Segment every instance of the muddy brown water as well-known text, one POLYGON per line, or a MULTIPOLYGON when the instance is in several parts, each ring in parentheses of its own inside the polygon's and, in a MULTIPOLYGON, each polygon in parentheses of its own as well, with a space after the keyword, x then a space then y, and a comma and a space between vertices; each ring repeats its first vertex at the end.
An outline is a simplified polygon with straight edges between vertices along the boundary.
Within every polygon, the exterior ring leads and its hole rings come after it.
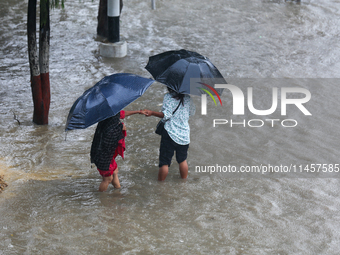
MULTIPOLYGON (((157 9, 153 11, 149 1, 132 0, 125 3, 121 18, 121 37, 128 42, 128 56, 122 59, 104 59, 99 55, 96 31, 98 3, 90 1, 67 1, 65 10, 56 9, 51 12, 51 48, 50 71, 52 96, 49 126, 37 126, 32 123, 32 105, 26 40, 26 17, 27 1, 1 1, 0 6, 0 145, 0 174, 4 175, 9 186, 0 194, 0 254, 260 254, 338 254, 340 245, 338 233, 340 213, 339 180, 335 171, 328 175, 323 173, 299 172, 300 167, 323 164, 335 166, 339 164, 338 149, 339 139, 338 130, 340 50, 339 45, 339 3, 331 0, 321 1, 235 1, 214 0, 210 1, 156 1, 157 9), (151 77, 144 68, 150 55, 181 48, 196 51, 210 58, 230 84, 239 85, 247 100, 247 87, 254 87, 254 107, 258 109, 270 109, 272 87, 300 87, 311 92, 311 100, 304 105, 313 115, 307 117, 295 106, 287 106, 287 116, 281 116, 280 97, 277 111, 269 116, 257 116, 246 110, 244 116, 232 115, 233 97, 226 89, 222 96, 223 106, 215 106, 211 99, 208 103, 208 115, 201 115, 200 98, 194 97, 197 109, 196 115, 191 119, 191 141, 188 160, 190 168, 187 181, 180 180, 176 162, 171 166, 169 175, 164 183, 157 182, 159 137, 153 133, 157 119, 132 116, 124 120, 128 129, 126 158, 118 160, 122 188, 118 191, 111 188, 105 193, 96 192, 100 181, 99 175, 89 162, 89 151, 95 127, 68 132, 66 141, 64 127, 69 109, 78 96, 105 76, 117 72, 128 72, 151 77), (298 169, 296 174, 245 174, 240 177, 231 174, 199 172, 195 170, 216 166, 286 166, 298 169), (299 124, 291 129, 279 124, 285 119, 295 119, 299 124), (213 127, 213 119, 229 120, 229 124, 213 127), (279 119, 272 128, 266 119, 279 119), (248 120, 253 125, 265 123, 263 127, 249 127, 248 120), (230 120, 244 124, 230 126, 230 120), (20 122, 14 120, 14 113, 20 122)), ((160 109, 165 87, 155 82, 143 96, 126 109, 160 109)))

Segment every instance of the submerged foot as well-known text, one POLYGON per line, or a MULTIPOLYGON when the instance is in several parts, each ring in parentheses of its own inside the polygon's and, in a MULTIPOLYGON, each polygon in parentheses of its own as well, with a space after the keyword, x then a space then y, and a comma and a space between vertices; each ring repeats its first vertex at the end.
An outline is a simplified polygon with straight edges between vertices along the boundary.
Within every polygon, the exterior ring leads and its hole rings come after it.
POLYGON ((112 186, 113 184, 114 188, 118 188, 117 189, 121 188, 120 181, 119 183, 118 175, 113 175, 112 186))

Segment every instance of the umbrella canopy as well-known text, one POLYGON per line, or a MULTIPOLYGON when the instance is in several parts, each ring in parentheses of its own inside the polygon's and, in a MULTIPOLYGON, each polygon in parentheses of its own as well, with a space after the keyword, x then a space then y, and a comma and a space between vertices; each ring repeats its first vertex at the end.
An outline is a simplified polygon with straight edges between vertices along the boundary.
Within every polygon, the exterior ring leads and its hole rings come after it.
POLYGON ((67 120, 65 130, 80 129, 86 128, 98 122, 115 115, 121 110, 135 100, 141 96, 154 81, 154 80, 145 78, 137 75, 126 73, 119 73, 105 77, 92 87, 84 92, 75 102, 71 108, 67 120))
MULTIPOLYGON (((200 88, 205 84, 210 85, 203 88, 210 90, 209 86, 212 87, 218 83, 227 83, 217 68, 212 64, 208 58, 197 53, 182 49, 177 51, 169 51, 149 57, 149 62, 145 68, 151 73, 155 80, 164 84, 179 93, 185 94, 200 95, 205 92, 200 88)), ((216 90, 220 95, 224 89, 216 89, 216 90)))

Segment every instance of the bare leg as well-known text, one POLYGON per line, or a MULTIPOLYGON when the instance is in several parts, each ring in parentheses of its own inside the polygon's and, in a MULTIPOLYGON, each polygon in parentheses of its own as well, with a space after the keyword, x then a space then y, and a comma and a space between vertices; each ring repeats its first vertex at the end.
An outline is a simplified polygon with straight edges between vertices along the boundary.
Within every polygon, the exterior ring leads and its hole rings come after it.
POLYGON ((121 188, 121 187, 118 176, 118 167, 113 173, 112 186, 113 184, 114 188, 118 188, 117 189, 121 188))
POLYGON ((168 165, 163 165, 163 166, 159 168, 158 179, 158 181, 164 181, 166 179, 168 172, 168 165))
POLYGON ((188 165, 186 160, 185 160, 179 164, 179 168, 180 174, 182 179, 186 179, 188 174, 188 165))
POLYGON ((103 179, 99 187, 99 191, 102 192, 106 191, 110 183, 111 181, 112 183, 113 178, 112 174, 111 176, 105 177, 103 177, 103 179))

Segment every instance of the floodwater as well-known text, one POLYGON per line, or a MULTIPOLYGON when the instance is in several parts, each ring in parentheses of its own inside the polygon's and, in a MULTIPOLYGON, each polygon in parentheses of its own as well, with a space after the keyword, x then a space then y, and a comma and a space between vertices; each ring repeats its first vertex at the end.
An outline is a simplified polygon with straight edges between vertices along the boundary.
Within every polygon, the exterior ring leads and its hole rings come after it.
MULTIPOLYGON (((67 0, 65 10, 57 9, 51 10, 51 44, 50 53, 51 107, 48 126, 37 126, 32 123, 33 106, 31 96, 26 34, 27 0, 0 0, 0 145, 0 173, 4 174, 9 186, 0 196, 0 254, 339 254, 340 202, 340 182, 338 178, 339 116, 340 40, 340 6, 338 1, 330 0, 321 1, 303 0, 299 4, 294 1, 266 0, 157 1, 157 9, 152 11, 150 1, 131 0, 125 2, 121 19, 121 37, 128 42, 128 56, 122 59, 107 60, 99 55, 96 34, 98 1, 67 0), (132 115, 124 121, 128 129, 126 158, 118 160, 121 189, 116 191, 111 187, 104 193, 97 192, 100 181, 99 174, 90 164, 89 153, 95 126, 82 130, 71 131, 65 134, 64 127, 69 109, 78 96, 105 76, 116 72, 128 72, 151 77, 144 68, 150 55, 181 48, 198 52, 210 58, 230 84, 238 85, 247 99, 247 87, 253 87, 255 109, 270 109, 273 87, 279 87, 279 98, 277 110, 269 116, 253 115, 246 106, 245 115, 232 115, 233 97, 226 89, 221 98, 224 106, 215 106, 208 97, 208 115, 201 115, 200 99, 195 96, 197 111, 190 123, 192 131, 188 162, 190 167, 188 180, 180 180, 176 161, 171 167, 166 182, 157 182, 159 136, 153 133, 158 119, 132 115), (287 116, 281 115, 281 87, 297 87, 311 92, 311 99, 303 106, 313 115, 307 116, 294 105, 287 105, 287 116), (247 173, 240 175, 227 172, 216 173, 202 172, 209 166, 229 166, 239 169, 243 166, 280 166, 298 169, 296 173, 247 173), (229 120, 227 124, 213 125, 213 119, 229 120), (312 168, 312 163, 320 172, 305 172, 305 167, 312 168), (231 120, 242 124, 230 125, 231 120)), ((143 96, 127 107, 128 110, 145 108, 159 110, 165 90, 164 85, 155 82, 143 96)), ((300 93, 291 95, 299 99, 305 97, 300 93)))

